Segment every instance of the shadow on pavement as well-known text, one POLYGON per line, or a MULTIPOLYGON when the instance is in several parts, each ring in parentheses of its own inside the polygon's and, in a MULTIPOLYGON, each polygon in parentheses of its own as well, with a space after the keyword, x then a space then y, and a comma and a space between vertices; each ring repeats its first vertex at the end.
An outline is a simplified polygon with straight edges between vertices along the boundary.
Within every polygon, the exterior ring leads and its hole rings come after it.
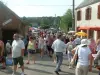
POLYGON ((92 73, 99 73, 99 71, 93 70, 92 69, 92 73))
MULTIPOLYGON (((50 56, 44 55, 42 59, 39 54, 37 54, 33 56, 37 57, 35 58, 37 62, 38 61, 53 61, 52 58, 48 57, 50 56)), ((24 60, 28 60, 27 59, 28 56, 25 56, 24 59, 24 60)), ((32 56, 31 55, 30 60, 32 60, 32 56)))
POLYGON ((53 73, 49 72, 37 69, 33 69, 26 67, 25 68, 25 69, 38 72, 42 73, 51 74, 53 73))
POLYGON ((48 67, 54 67, 56 66, 44 64, 36 63, 36 65, 40 65, 48 67))
POLYGON ((60 74, 63 75, 76 75, 73 73, 68 73, 68 72, 65 74, 60 74))
MULTIPOLYGON (((12 74, 13 71, 11 67, 7 66, 6 69, 0 69, 0 71, 5 73, 6 74, 12 74)), ((20 75, 20 73, 18 72, 16 72, 16 75, 20 75)))

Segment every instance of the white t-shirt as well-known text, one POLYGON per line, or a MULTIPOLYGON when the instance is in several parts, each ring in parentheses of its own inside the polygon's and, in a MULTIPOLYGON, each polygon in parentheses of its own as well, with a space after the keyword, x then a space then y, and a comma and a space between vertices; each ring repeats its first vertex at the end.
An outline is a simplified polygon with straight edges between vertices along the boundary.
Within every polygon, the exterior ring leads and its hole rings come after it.
POLYGON ((52 45, 52 50, 53 48, 55 52, 64 52, 66 48, 67 47, 65 43, 59 39, 58 39, 54 41, 52 45))
POLYGON ((21 55, 21 50, 24 49, 25 49, 24 42, 21 40, 16 40, 18 41, 14 40, 12 44, 12 57, 15 58, 22 56, 21 55))
POLYGON ((39 44, 41 44, 39 45, 44 44, 44 39, 40 37, 39 40, 39 44))
POLYGON ((78 53, 78 64, 87 66, 88 64, 89 66, 89 54, 91 54, 91 51, 89 47, 87 46, 88 47, 83 47, 80 45, 79 44, 78 48, 75 53, 76 55, 78 53), (79 52, 77 52, 77 51, 78 51, 79 52))

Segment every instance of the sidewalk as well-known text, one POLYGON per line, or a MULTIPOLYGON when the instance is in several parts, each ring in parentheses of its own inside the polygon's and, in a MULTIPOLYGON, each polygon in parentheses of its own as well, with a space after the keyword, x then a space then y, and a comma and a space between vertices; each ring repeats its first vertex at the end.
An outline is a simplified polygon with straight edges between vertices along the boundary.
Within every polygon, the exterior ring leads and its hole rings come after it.
MULTIPOLYGON (((25 74, 28 75, 55 75, 54 71, 55 69, 56 64, 52 62, 54 61, 53 60, 47 56, 45 55, 43 59, 40 58, 39 54, 37 54, 36 57, 36 64, 32 64, 32 60, 31 63, 29 65, 25 64, 25 74)), ((66 57, 66 55, 64 55, 64 59, 63 63, 62 68, 61 68, 63 72, 60 72, 60 75, 75 75, 74 71, 75 73, 75 69, 68 69, 66 57)), ((11 67, 8 66, 6 70, 1 70, 0 68, 0 75, 11 75, 12 73, 12 67, 10 66, 11 67)), ((88 74, 89 75, 98 75, 98 71, 95 69, 93 69, 93 72, 88 74)), ((17 73, 17 75, 20 75, 21 71, 22 70, 18 68, 17 73)), ((26 57, 24 60, 26 64, 26 57)))

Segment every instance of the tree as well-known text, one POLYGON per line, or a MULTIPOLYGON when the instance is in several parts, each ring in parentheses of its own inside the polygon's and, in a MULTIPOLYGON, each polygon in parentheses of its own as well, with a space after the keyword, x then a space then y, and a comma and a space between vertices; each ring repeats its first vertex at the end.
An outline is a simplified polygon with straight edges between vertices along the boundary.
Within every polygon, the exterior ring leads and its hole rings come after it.
POLYGON ((57 17, 25 17, 21 18, 24 24, 29 26, 34 23, 35 23, 39 24, 37 25, 44 29, 53 28, 51 27, 56 28, 58 28, 60 20, 61 17, 59 16, 57 17), (55 25, 54 23, 55 20, 55 25))
POLYGON ((61 17, 60 28, 66 32, 72 27, 72 10, 70 9, 68 9, 66 13, 61 17))
POLYGON ((29 23, 27 18, 25 16, 24 18, 23 16, 22 21, 24 24, 24 25, 28 25, 29 23))
POLYGON ((49 19, 45 17, 42 17, 41 20, 40 25, 41 23, 40 27, 43 29, 47 29, 51 27, 50 26, 49 19))

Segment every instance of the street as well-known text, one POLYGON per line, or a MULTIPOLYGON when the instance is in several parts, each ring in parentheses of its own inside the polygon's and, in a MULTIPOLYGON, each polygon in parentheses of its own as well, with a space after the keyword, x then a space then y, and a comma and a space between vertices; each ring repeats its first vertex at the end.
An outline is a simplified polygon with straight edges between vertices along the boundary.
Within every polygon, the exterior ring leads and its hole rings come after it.
MULTIPOLYGON (((26 63, 26 56, 24 60, 25 62, 25 75, 55 75, 54 71, 55 69, 55 65, 57 64, 53 63, 53 60, 46 55, 42 58, 40 58, 39 54, 36 54, 36 64, 31 64, 34 62, 30 61, 32 62, 28 65, 26 63)), ((69 69, 67 65, 67 59, 65 55, 64 54, 64 59, 62 67, 61 66, 62 72, 58 72, 61 74, 59 75, 75 75, 74 71, 75 73, 75 69, 69 69)), ((12 73, 12 67, 10 66, 8 66, 6 70, 1 70, 0 68, 0 75, 11 75, 12 73)), ((94 68, 92 73, 91 71, 88 75, 98 75, 98 71, 95 69, 94 68)), ((21 71, 20 67, 19 69, 18 67, 17 74, 18 75, 20 75, 21 71)))

